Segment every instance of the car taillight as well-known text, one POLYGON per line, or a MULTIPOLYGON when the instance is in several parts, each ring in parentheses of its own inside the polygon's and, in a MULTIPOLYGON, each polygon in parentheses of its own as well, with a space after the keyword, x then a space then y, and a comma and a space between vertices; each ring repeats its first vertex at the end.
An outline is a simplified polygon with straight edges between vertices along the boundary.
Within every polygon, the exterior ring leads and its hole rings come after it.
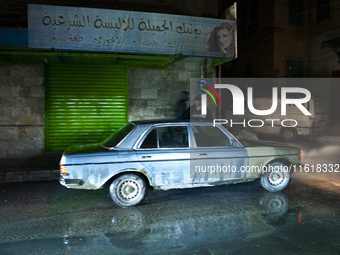
POLYGON ((302 151, 300 149, 299 156, 299 161, 301 161, 302 157, 302 151))
POLYGON ((65 166, 60 165, 60 173, 63 174, 68 174, 68 172, 65 166))
POLYGON ((315 125, 315 119, 313 118, 311 118, 311 127, 314 127, 315 125))

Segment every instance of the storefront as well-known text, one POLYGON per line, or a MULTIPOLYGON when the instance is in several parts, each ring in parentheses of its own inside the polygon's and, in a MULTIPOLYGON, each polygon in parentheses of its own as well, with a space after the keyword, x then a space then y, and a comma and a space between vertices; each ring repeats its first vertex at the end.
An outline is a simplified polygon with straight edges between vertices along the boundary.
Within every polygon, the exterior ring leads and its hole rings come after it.
MULTIPOLYGON (((173 107, 182 90, 189 90, 190 79, 202 76, 215 77, 215 67, 218 63, 232 60, 236 55, 235 43, 236 22, 212 19, 149 13, 139 13, 110 10, 53 6, 29 5, 28 12, 28 31, 24 29, 20 32, 27 36, 28 44, 20 49, 1 51, 1 59, 10 65, 9 69, 18 67, 24 69, 28 66, 35 66, 43 76, 32 77, 32 79, 41 81, 39 99, 32 108, 28 99, 21 102, 31 109, 26 115, 35 115, 31 122, 25 122, 28 116, 22 116, 19 121, 13 118, 5 125, 15 127, 20 135, 15 134, 11 140, 25 139, 25 143, 32 143, 31 150, 25 157, 40 154, 47 151, 61 151, 71 144, 99 142, 129 120, 134 119, 163 118, 172 118, 173 107), (230 48, 214 52, 211 43, 209 53, 206 43, 215 27, 226 23, 232 34, 228 44, 230 48), (39 129, 39 143, 33 143, 27 131, 30 127, 39 129), (35 107, 43 110, 35 113, 31 110, 35 107), (201 61, 207 57, 208 61, 201 61)), ((3 157, 21 157, 19 150, 14 150, 3 157)), ((19 89, 23 91, 28 89, 24 82, 19 89)), ((24 96, 36 99, 33 93, 24 96)), ((12 79, 11 73, 6 79, 12 79)))

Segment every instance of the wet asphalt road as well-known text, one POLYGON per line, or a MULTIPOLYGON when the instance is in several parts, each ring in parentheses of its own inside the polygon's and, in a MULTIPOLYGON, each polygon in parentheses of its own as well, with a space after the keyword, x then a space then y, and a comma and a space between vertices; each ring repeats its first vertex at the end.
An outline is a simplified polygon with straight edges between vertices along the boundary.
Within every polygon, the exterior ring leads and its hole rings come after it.
MULTIPOLYGON (((332 178, 325 178, 324 173, 309 173, 309 176, 299 174, 282 193, 269 193, 262 189, 258 182, 234 185, 203 188, 162 191, 150 191, 142 204, 131 208, 120 208, 113 203, 103 190, 95 191, 87 191, 66 189, 56 181, 28 183, 14 183, 0 186, 0 254, 184 254, 340 254, 340 181, 333 173, 332 178)), ((335 164, 340 162, 340 144, 321 141, 301 140, 294 143, 303 149, 303 163, 317 164, 322 162, 335 164)))

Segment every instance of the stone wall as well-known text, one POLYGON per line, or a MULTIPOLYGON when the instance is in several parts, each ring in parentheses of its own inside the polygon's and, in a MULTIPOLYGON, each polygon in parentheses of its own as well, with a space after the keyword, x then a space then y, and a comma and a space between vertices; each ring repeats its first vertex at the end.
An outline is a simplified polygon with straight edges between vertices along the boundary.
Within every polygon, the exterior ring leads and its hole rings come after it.
POLYGON ((27 158, 41 154, 44 150, 44 127, 45 123, 44 116, 45 97, 44 84, 44 65, 16 65, 5 63, 0 63, 0 86, 1 90, 0 97, 0 148, 0 158, 27 158))
MULTIPOLYGON (((180 91, 190 91, 190 78, 200 78, 201 74, 201 58, 186 58, 162 68, 140 67, 130 67, 128 70, 128 86, 129 108, 129 120, 154 119, 174 118, 174 108, 176 103, 180 98, 180 91)), ((211 60, 208 60, 204 69, 206 78, 215 78, 215 69, 211 64, 211 60)))

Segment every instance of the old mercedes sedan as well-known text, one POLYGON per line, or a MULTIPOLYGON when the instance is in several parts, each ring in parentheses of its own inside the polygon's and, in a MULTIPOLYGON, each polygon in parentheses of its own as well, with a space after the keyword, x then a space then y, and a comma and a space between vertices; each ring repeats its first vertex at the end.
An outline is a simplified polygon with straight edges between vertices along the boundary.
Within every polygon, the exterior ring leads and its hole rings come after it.
POLYGON ((259 179, 262 186, 269 191, 281 191, 289 184, 291 171, 300 166, 301 152, 298 148, 271 142, 255 141, 239 141, 227 130, 221 125, 211 123, 176 120, 154 120, 150 121, 133 121, 128 123, 114 133, 102 143, 71 146, 65 150, 60 162, 60 183, 68 188, 85 189, 99 189, 105 186, 109 186, 110 197, 118 205, 124 207, 136 205, 142 201, 146 195, 147 190, 151 188, 164 190, 180 188, 187 188, 247 182, 259 179))

